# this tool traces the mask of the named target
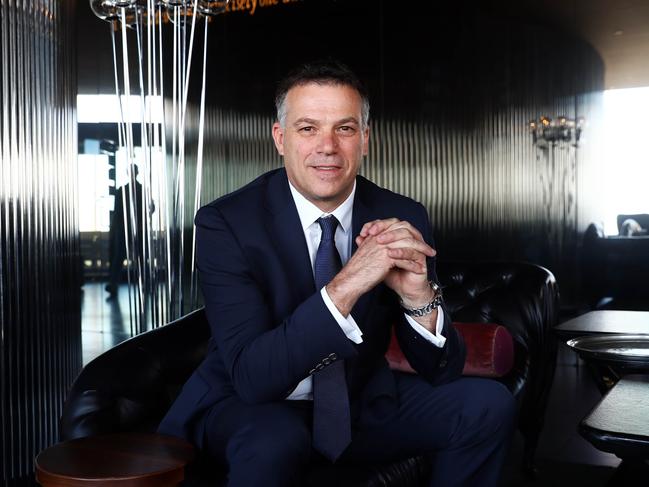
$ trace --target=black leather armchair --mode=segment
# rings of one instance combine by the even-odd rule
[[[649,272],[649,235],[629,236],[620,235],[606,236],[600,224],[591,223],[584,233],[581,260],[582,278],[584,297],[592,309],[620,309],[643,310],[649,309],[649,288],[646,283]],[[643,215],[620,215],[620,217],[635,217]]]
[[[632,236],[635,232],[632,230],[638,231],[637,235],[647,235],[647,231],[649,231],[649,214],[617,214],[617,222],[618,234],[621,236]],[[625,228],[625,222],[633,223],[632,227]],[[628,233],[631,229],[631,234]]]
[[[501,324],[508,328],[515,341],[515,362],[512,371],[501,379],[510,389],[519,402],[519,428],[525,440],[525,463],[530,468],[543,422],[546,405],[555,367],[556,342],[550,330],[557,324],[558,304],[558,289],[553,275],[541,267],[523,263],[456,263],[439,263],[438,274],[445,289],[445,300],[454,321],[493,323]],[[61,435],[63,440],[112,432],[131,431],[153,431],[190,374],[203,358],[210,332],[203,310],[198,310],[165,326],[128,340],[99,356],[85,367],[73,385],[65,404],[61,421]],[[314,466],[309,474],[308,485],[369,486],[392,486],[421,485],[423,479],[430,474],[430,465],[422,456],[388,464],[358,465]],[[190,476],[196,485],[218,485],[219,472],[210,468],[210,484],[201,483],[205,473],[200,464]]]

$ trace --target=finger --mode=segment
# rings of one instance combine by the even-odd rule
[[[355,241],[358,247],[359,245],[359,248],[362,244],[366,243],[370,240],[372,240],[376,242],[376,238],[373,236],[369,235],[364,237],[359,235],[359,236],[356,237]]]
[[[381,221],[379,220],[374,220],[364,224],[358,236],[365,237],[369,236],[369,229],[374,225],[379,222]]]
[[[412,232],[410,228],[404,227],[399,227],[397,228],[391,227],[391,229],[385,231],[380,234],[376,237],[378,242],[384,244],[388,244],[397,240],[406,239],[411,239],[421,241],[423,242],[423,239],[418,238],[418,235]]]
[[[367,223],[361,228],[360,236],[366,237],[372,235],[377,235],[399,221],[396,217],[383,220],[375,220]]]
[[[380,236],[384,235],[397,230],[403,230],[407,231],[415,238],[419,240],[424,241],[422,234],[416,228],[406,221],[398,221],[382,232]],[[385,243],[380,237],[379,241]]]
[[[376,221],[369,230],[369,234],[373,236],[378,235],[392,226],[400,222],[397,218],[390,218],[388,219]]]
[[[365,237],[357,236],[355,240],[357,247],[360,247],[370,239],[370,237]]]
[[[388,248],[388,256],[393,259],[406,260],[410,260],[415,261],[421,264],[425,265],[426,261],[426,255],[422,253],[411,248]]]
[[[399,266],[403,265],[403,262],[408,262],[416,264],[412,271],[419,274],[423,274],[427,273],[427,269],[426,256],[411,249],[389,249],[388,254],[394,266]]]
[[[372,236],[363,237],[359,235],[359,236],[356,237],[355,241],[358,248],[360,248],[364,246],[367,246],[371,241],[376,247],[381,247],[381,246],[385,247],[384,245],[379,243],[376,241],[376,237]]]
[[[411,238],[402,238],[386,244],[389,249],[407,248],[415,250],[429,257],[434,257],[436,253],[435,249],[434,249],[424,242]]]
[[[413,233],[417,235],[423,239],[423,238],[421,234],[418,229],[409,222],[404,220],[399,220],[393,224],[392,227],[395,228],[406,228],[410,229]]]
[[[403,270],[417,274],[426,274],[427,270],[426,267],[414,261],[410,260],[401,259],[393,260],[393,266]]]

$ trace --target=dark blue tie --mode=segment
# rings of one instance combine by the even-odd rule
[[[313,433],[313,447],[333,462],[339,457],[351,441],[351,432],[349,400],[345,375],[344,360],[338,360],[324,359],[324,367],[313,375],[313,396],[314,400]],[[314,269],[316,286],[318,290],[330,282],[342,267],[340,257],[335,245],[334,236],[338,222],[334,216],[317,219],[323,232],[316,256]]]

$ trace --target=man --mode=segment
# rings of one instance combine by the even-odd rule
[[[129,182],[122,186],[116,191],[114,208],[111,219],[109,235],[109,258],[110,262],[109,281],[105,288],[109,295],[109,300],[116,297],[122,273],[124,260],[128,257],[130,261],[135,262],[142,258],[143,246],[142,184],[137,180],[138,172],[138,166],[132,163],[128,168],[128,174]],[[130,247],[130,255],[127,257],[127,240]],[[136,226],[135,233],[133,229],[133,222]]]
[[[160,426],[160,432],[186,437],[226,466],[230,486],[272,486],[297,485],[309,461],[388,461],[416,454],[429,454],[433,461],[433,486],[496,485],[513,423],[514,407],[511,395],[499,382],[460,377],[464,361],[464,346],[440,304],[441,298],[435,275],[431,232],[426,211],[420,204],[379,187],[357,175],[363,156],[367,154],[369,105],[362,85],[346,67],[331,62],[302,66],[280,83],[276,100],[278,121],[273,125],[273,139],[286,167],[267,173],[241,189],[202,208],[197,215],[197,261],[212,337],[206,359],[192,376]],[[418,376],[391,372],[384,358],[393,324],[402,349]]]

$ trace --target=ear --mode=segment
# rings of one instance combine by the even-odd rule
[[[278,122],[274,122],[272,129],[272,135],[274,140],[275,146],[278,152],[282,156],[284,156],[284,150],[283,143],[284,131]]]
[[[370,133],[369,124],[363,131],[363,141],[362,154],[363,156],[367,156],[368,154],[369,140]]]

